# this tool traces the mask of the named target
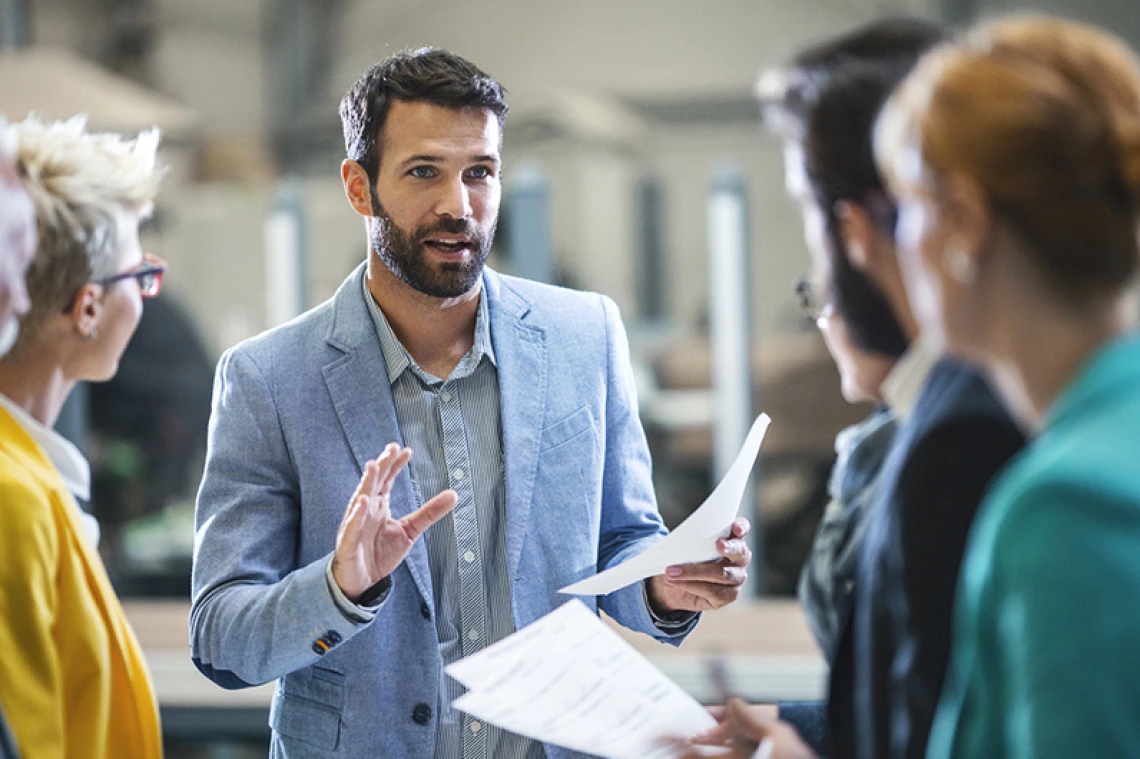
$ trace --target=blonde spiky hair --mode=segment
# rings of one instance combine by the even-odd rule
[[[156,153],[160,137],[158,129],[146,130],[130,141],[114,133],[88,133],[85,115],[62,121],[43,121],[31,115],[21,122],[10,124],[0,123],[0,148],[12,159],[34,204],[37,222],[38,247],[26,279],[32,304],[30,313],[21,321],[21,337],[12,353],[18,354],[50,314],[66,308],[85,282],[114,273],[119,252],[116,248],[119,219],[125,214],[141,219],[150,215],[163,171],[157,165]]]

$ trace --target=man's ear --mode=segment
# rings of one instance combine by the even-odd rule
[[[838,230],[845,254],[854,269],[864,273],[875,268],[878,263],[875,258],[877,251],[874,241],[877,229],[865,208],[860,204],[844,200],[836,201],[833,211],[838,221]]]
[[[373,213],[371,183],[363,167],[356,161],[346,158],[341,165],[341,176],[346,196],[353,210],[361,216],[372,217]]]
[[[73,332],[83,340],[90,340],[97,335],[99,322],[103,312],[102,296],[103,286],[98,284],[88,282],[81,287],[72,300],[67,315],[70,319]]]

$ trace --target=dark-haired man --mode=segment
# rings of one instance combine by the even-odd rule
[[[773,759],[819,754],[866,759],[922,758],[949,656],[953,595],[967,534],[981,497],[994,475],[1024,442],[1022,435],[975,369],[933,356],[921,341],[903,286],[894,246],[895,210],[878,174],[870,148],[874,121],[887,96],[925,51],[943,39],[942,29],[921,21],[879,21],[805,51],[762,76],[759,87],[766,123],[785,143],[786,185],[803,218],[813,272],[807,300],[814,303],[819,325],[843,377],[844,394],[885,403],[899,423],[889,447],[874,451],[872,491],[826,528],[846,539],[829,542],[808,561],[809,587],[831,589],[814,595],[844,602],[837,616],[827,704],[780,704],[783,723],[764,723],[772,711],[734,703],[711,739],[733,742],[740,755],[749,755],[763,736],[775,742]]]
[[[341,103],[347,153],[341,174],[350,206],[365,219],[371,253],[330,300],[292,323],[227,351],[218,368],[206,471],[199,496],[191,626],[194,662],[210,678],[229,688],[280,679],[271,715],[274,757],[569,757],[575,754],[495,729],[450,708],[462,687],[442,674],[443,666],[503,638],[564,602],[557,589],[644,550],[664,534],[652,491],[647,446],[637,415],[626,340],[615,306],[606,298],[504,277],[484,267],[499,213],[502,125],[507,109],[502,86],[467,61],[443,50],[424,49],[387,58],[364,74]],[[742,540],[748,523],[738,520],[732,537],[719,543],[722,561],[681,567],[599,599],[582,599],[630,627],[676,645],[692,629],[698,612],[736,599],[750,556]]]

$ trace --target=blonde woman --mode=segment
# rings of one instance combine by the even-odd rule
[[[38,243],[26,280],[31,304],[10,354],[0,361],[0,532],[4,541],[0,558],[0,702],[22,755],[31,758],[81,757],[119,759],[160,757],[162,750],[156,703],[142,654],[98,557],[95,532],[74,500],[87,495],[90,471],[80,451],[51,429],[75,382],[109,380],[142,314],[142,298],[157,295],[164,266],[141,252],[137,226],[150,212],[161,172],[156,168],[157,131],[145,132],[131,142],[114,135],[87,133],[83,119],[52,123],[29,120],[0,128],[0,132],[35,207]]]
[[[952,353],[980,362],[1035,440],[993,485],[975,524],[959,582],[952,661],[928,749],[931,759],[990,757],[1140,757],[1140,383],[1140,344],[1130,315],[1130,286],[1138,267],[1137,219],[1140,202],[1140,63],[1126,46],[1108,33],[1064,21],[1039,17],[1007,20],[986,26],[924,60],[893,97],[879,120],[875,152],[900,202],[898,249],[906,285],[926,334],[939,339]]]

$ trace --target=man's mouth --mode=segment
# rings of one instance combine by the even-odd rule
[[[452,237],[451,235],[444,237],[434,237],[424,241],[424,245],[428,246],[440,252],[447,254],[456,254],[473,247],[473,242],[470,238],[463,236]]]

